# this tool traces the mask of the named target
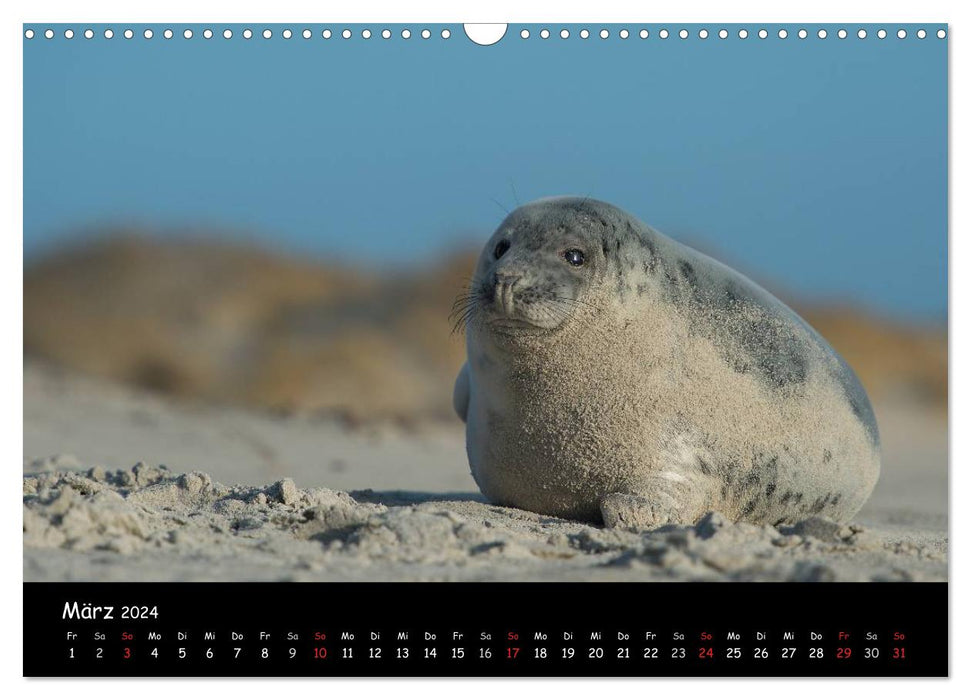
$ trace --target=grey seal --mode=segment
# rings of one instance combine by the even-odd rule
[[[873,489],[880,471],[879,434],[871,404],[853,370],[813,328],[773,295],[733,269],[662,234],[613,205],[587,198],[559,197],[534,201],[515,210],[501,223],[483,249],[468,290],[456,300],[457,325],[466,331],[467,359],[455,382],[453,405],[466,425],[466,445],[472,476],[491,502],[559,517],[647,528],[670,523],[693,523],[714,509],[736,520],[777,525],[816,515],[844,522],[857,513]]]

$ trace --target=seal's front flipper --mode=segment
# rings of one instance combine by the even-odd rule
[[[713,508],[714,503],[706,483],[681,477],[668,470],[659,478],[641,485],[637,494],[617,492],[604,495],[599,502],[604,526],[639,529],[652,529],[667,524],[693,525],[703,515]]]
[[[642,496],[624,493],[611,493],[602,497],[600,501],[600,508],[605,527],[612,528],[626,528],[642,530],[653,529],[676,520],[674,509],[662,506],[657,500]]]
[[[464,363],[456,379],[453,391],[453,407],[459,417],[463,422],[467,422],[468,405],[470,392],[469,387],[469,372],[468,363]]]

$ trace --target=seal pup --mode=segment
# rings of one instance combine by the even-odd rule
[[[457,299],[458,324],[466,330],[467,360],[454,384],[453,405],[467,425],[466,446],[472,475],[485,496],[495,503],[560,517],[648,528],[670,523],[693,523],[714,509],[735,520],[778,525],[818,514],[843,523],[859,511],[877,481],[880,466],[878,429],[868,397],[852,370],[816,331],[774,296],[736,271],[661,234],[615,206],[586,198],[558,197],[534,201],[511,212],[485,244],[468,291]]]

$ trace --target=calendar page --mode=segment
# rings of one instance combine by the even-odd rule
[[[23,24],[23,557],[26,646],[48,650],[24,659],[25,676],[947,676],[948,672],[948,24],[936,23],[545,23],[474,25],[431,23],[109,23]]]

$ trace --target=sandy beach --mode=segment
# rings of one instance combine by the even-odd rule
[[[734,524],[713,512],[692,528],[671,526],[647,532],[610,529],[487,504],[474,486],[465,456],[463,426],[457,421],[426,421],[404,426],[392,421],[360,424],[321,414],[282,414],[173,399],[28,360],[24,378],[24,580],[847,580],[945,580],[947,576],[947,426],[944,418],[908,401],[876,403],[884,456],[882,476],[870,501],[848,526],[813,518],[788,528]]]

